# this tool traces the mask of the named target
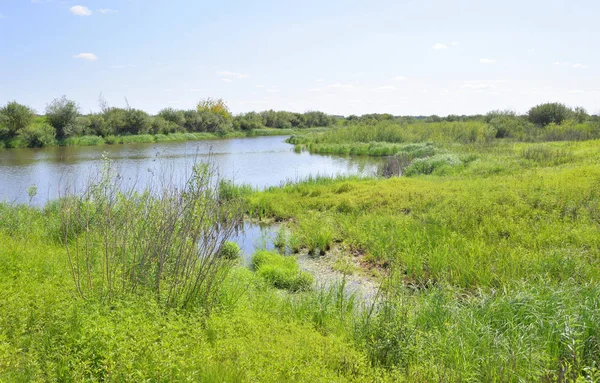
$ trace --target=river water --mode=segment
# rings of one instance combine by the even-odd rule
[[[144,144],[110,145],[86,147],[57,147],[38,149],[20,149],[0,150],[0,202],[19,203],[31,203],[40,207],[49,200],[57,198],[66,187],[81,187],[91,178],[98,175],[103,165],[103,158],[107,158],[125,179],[135,180],[137,186],[142,187],[158,174],[167,174],[175,179],[184,180],[194,162],[212,160],[221,176],[237,183],[245,183],[261,189],[270,186],[277,186],[284,182],[300,180],[310,176],[361,175],[375,175],[379,161],[371,158],[356,158],[315,155],[294,152],[293,145],[285,143],[286,136],[265,137]],[[37,194],[32,199],[28,194],[28,187],[37,187]]]

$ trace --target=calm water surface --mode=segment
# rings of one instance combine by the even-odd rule
[[[292,145],[285,143],[285,137],[279,136],[220,140],[118,145],[87,147],[59,147],[39,149],[22,149],[0,150],[0,201],[19,203],[29,202],[27,187],[37,186],[38,192],[31,202],[39,206],[51,199],[55,199],[65,187],[81,187],[102,168],[103,155],[110,159],[121,175],[142,187],[158,175],[168,175],[181,182],[189,172],[194,161],[207,161],[211,156],[220,175],[237,183],[246,183],[259,188],[279,185],[283,182],[297,180],[316,175],[330,176],[355,174],[374,175],[379,161],[367,158],[354,158],[313,155],[306,153],[294,153]]]

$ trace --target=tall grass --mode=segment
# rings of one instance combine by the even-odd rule
[[[63,238],[77,294],[84,299],[97,292],[106,299],[131,294],[144,289],[151,289],[159,304],[169,307],[185,308],[194,307],[210,312],[216,294],[228,268],[227,259],[219,255],[229,239],[241,224],[242,212],[238,199],[229,199],[225,204],[221,201],[212,169],[208,164],[195,164],[190,177],[183,188],[176,187],[173,180],[167,179],[140,192],[131,186],[125,186],[107,161],[98,180],[89,184],[82,194],[66,194],[59,202],[59,211],[62,222]]]

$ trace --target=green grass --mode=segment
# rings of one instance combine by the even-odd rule
[[[312,275],[301,271],[295,258],[291,256],[282,255],[276,252],[271,252],[263,250],[255,253],[252,258],[252,264],[258,275],[271,285],[277,288],[284,289],[295,292],[296,291],[309,290],[312,286],[314,282]]]
[[[108,301],[92,294],[87,300],[76,300],[55,203],[41,209],[0,204],[0,381],[112,381],[135,380],[160,381],[394,381],[596,382],[600,376],[600,141],[586,141],[522,142],[516,139],[486,138],[486,124],[476,122],[461,132],[462,123],[417,124],[404,130],[392,125],[351,127],[294,138],[297,144],[355,148],[392,148],[394,154],[415,152],[403,176],[387,179],[348,177],[333,179],[318,177],[261,191],[224,182],[216,190],[219,203],[245,200],[247,214],[253,218],[286,222],[276,240],[279,247],[319,255],[332,249],[382,282],[376,305],[370,306],[347,292],[344,281],[325,288],[313,285],[311,278],[300,271],[296,258],[262,250],[253,256],[254,270],[234,267],[218,290],[213,311],[177,310],[159,306],[147,290]],[[564,126],[544,130],[564,139],[580,128]],[[581,137],[592,137],[583,126]]]

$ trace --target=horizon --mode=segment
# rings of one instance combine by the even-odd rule
[[[147,4],[139,0],[121,1],[82,1],[36,0],[0,5],[0,33],[11,38],[0,42],[1,58],[0,105],[15,100],[43,113],[48,102],[63,95],[79,103],[83,113],[99,110],[98,97],[102,93],[111,106],[124,107],[126,98],[132,107],[156,114],[161,108],[190,109],[206,97],[223,98],[234,114],[272,109],[299,112],[314,110],[342,116],[389,112],[395,116],[462,115],[484,114],[492,110],[513,110],[520,114],[543,102],[561,102],[571,107],[582,106],[591,114],[600,114],[600,75],[596,74],[600,59],[600,53],[590,48],[600,38],[600,28],[594,24],[600,5],[591,1],[518,2],[513,0],[499,4],[481,4],[474,1],[378,2],[334,1],[322,4],[313,0],[283,4],[265,1],[248,4],[237,0],[206,5],[188,0],[172,4],[157,2]]]

